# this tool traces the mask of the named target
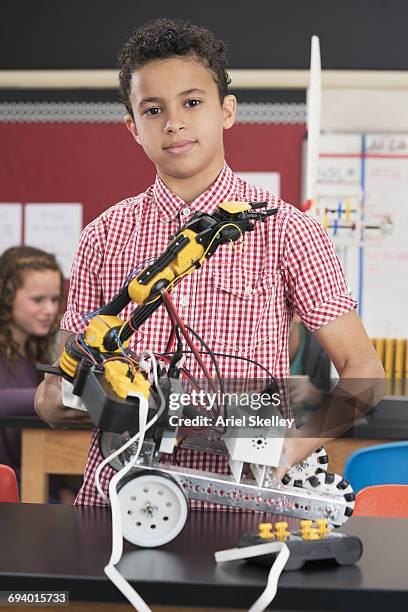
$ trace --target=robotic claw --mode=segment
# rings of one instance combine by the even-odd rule
[[[253,427],[242,438],[229,435],[228,428],[212,428],[219,436],[198,444],[201,449],[227,455],[232,472],[230,476],[190,469],[162,461],[164,455],[175,452],[178,442],[179,426],[174,424],[175,416],[180,420],[188,410],[191,416],[192,407],[178,406],[176,413],[169,399],[184,392],[180,379],[184,377],[193,385],[197,383],[183,367],[183,340],[190,348],[211,385],[211,378],[189,332],[193,333],[206,346],[194,331],[186,328],[175,309],[170,296],[172,290],[186,275],[194,273],[212,256],[220,245],[238,241],[260,221],[265,222],[278,209],[265,209],[267,203],[223,202],[212,215],[198,212],[180,229],[163,254],[139,273],[106,305],[88,317],[86,331],[68,339],[57,370],[46,369],[63,377],[64,404],[88,411],[95,425],[102,430],[102,451],[111,465],[120,471],[125,467],[126,475],[117,485],[122,520],[123,536],[132,543],[147,547],[160,546],[172,540],[183,529],[188,513],[187,500],[198,500],[293,517],[313,519],[326,518],[334,525],[342,525],[352,513],[355,499],[350,486],[342,477],[326,472],[328,460],[323,449],[319,449],[309,458],[289,471],[283,482],[276,481],[273,468],[281,464],[283,437],[276,437],[271,428]],[[165,306],[172,322],[172,333],[164,355],[154,355],[150,350],[138,355],[128,348],[129,339],[161,305]],[[137,305],[128,321],[121,320],[117,315],[133,300]],[[249,463],[254,478],[243,478],[243,463]],[[177,337],[177,350],[169,354],[169,348]],[[127,444],[123,445],[124,433],[129,431]],[[167,367],[160,366],[164,358]]]

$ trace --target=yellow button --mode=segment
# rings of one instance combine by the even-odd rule
[[[288,525],[288,523],[286,522],[276,522],[275,525],[275,529],[278,530],[282,529],[283,530],[287,529]]]
[[[324,538],[326,534],[330,532],[330,528],[328,528],[328,520],[326,519],[317,519],[316,522],[318,532],[321,538]]]
[[[259,533],[259,537],[263,539],[270,539],[274,537],[274,535],[272,531],[273,526],[272,523],[261,523],[258,525]]]
[[[286,522],[276,522],[275,525],[276,534],[276,538],[280,541],[282,541],[286,539],[290,534],[290,533],[291,532],[287,531],[288,523]]]
[[[319,540],[320,538],[319,534],[317,529],[313,528],[309,530],[302,533],[302,539],[305,540]]]
[[[311,528],[312,528],[313,524],[312,520],[301,520],[300,523],[301,530],[307,530]]]

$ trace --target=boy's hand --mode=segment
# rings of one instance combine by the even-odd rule
[[[275,469],[276,477],[280,480],[282,479],[290,468],[311,455],[315,450],[324,445],[325,442],[329,440],[329,438],[324,439],[320,438],[311,438],[289,437],[285,439],[282,454],[283,458],[288,462],[289,466],[285,467],[279,467]]]
[[[79,410],[67,408],[62,404],[61,378],[57,376],[46,373],[43,381],[39,386],[36,392],[34,403],[35,409],[39,417],[47,423],[50,427],[63,429],[75,425],[87,424],[92,422],[88,414]]]

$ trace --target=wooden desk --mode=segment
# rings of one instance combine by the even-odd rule
[[[33,416],[27,417],[23,416],[13,417],[1,416],[0,423],[1,427],[16,427],[22,431],[21,484],[21,502],[46,503],[48,499],[49,475],[53,474],[70,475],[83,475],[88,452],[91,433],[89,429],[77,429],[63,430],[51,429],[39,419]]]
[[[48,483],[50,474],[75,475],[83,475],[88,451],[91,434],[89,430],[68,430],[30,429],[22,429],[21,495],[21,502],[46,503],[48,499]]]
[[[71,602],[89,602],[90,610],[99,609],[98,605],[90,602],[111,602],[112,606],[125,600],[104,574],[103,569],[109,559],[111,548],[111,525],[109,509],[50,505],[2,503],[0,507],[0,546],[4,553],[0,557],[0,590],[69,590]],[[214,551],[235,546],[242,532],[256,528],[260,516],[217,512],[191,512],[183,532],[165,547],[143,550],[127,544],[118,567],[150,606],[196,607],[248,609],[265,587],[267,575],[266,569],[241,562],[215,564]],[[340,567],[334,564],[319,563],[299,571],[283,573],[279,581],[278,593],[272,605],[274,610],[312,610],[360,612],[406,611],[408,598],[407,566],[408,562],[408,519],[351,518],[340,530],[360,537],[365,551],[357,565]]]

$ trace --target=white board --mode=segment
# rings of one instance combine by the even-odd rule
[[[392,231],[388,234],[379,235],[376,231],[366,232],[364,272],[364,321],[370,335],[374,337],[408,337],[408,135],[374,134],[365,136],[365,208],[367,221],[379,224],[386,214],[393,220]]]
[[[360,304],[360,314],[370,337],[408,337],[408,318],[407,314],[408,294],[408,134],[362,134],[321,134],[318,179],[322,185],[339,185],[339,201],[345,188],[360,186],[363,194],[363,226],[382,226],[387,218],[393,222],[391,232],[363,229],[362,248],[339,249],[339,254],[345,269],[347,280]]]
[[[25,207],[25,226],[24,241],[26,245],[37,247],[54,254],[62,268],[65,279],[70,277],[72,263],[82,228],[82,204],[76,203],[27,203]]]

